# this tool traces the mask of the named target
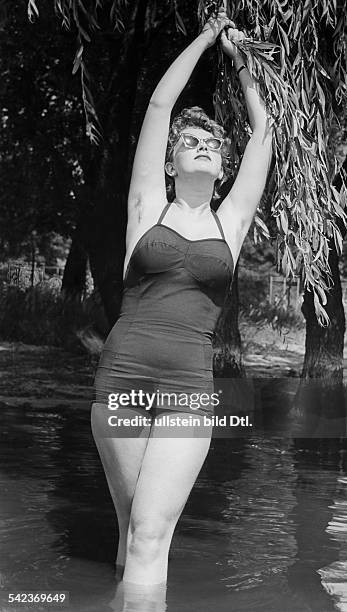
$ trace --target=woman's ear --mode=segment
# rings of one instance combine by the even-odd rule
[[[165,170],[169,177],[170,176],[172,178],[176,176],[177,176],[177,172],[172,162],[166,162],[165,165]]]

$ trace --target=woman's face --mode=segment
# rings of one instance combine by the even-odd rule
[[[191,175],[196,173],[197,177],[202,174],[208,175],[214,180],[221,178],[222,172],[222,158],[220,149],[214,149],[201,139],[215,138],[212,133],[202,128],[187,126],[182,131],[180,136],[173,149],[172,161],[178,177],[182,178],[186,175]],[[182,134],[194,136],[199,139],[195,146],[186,146]],[[192,145],[191,139],[187,138],[188,145]]]

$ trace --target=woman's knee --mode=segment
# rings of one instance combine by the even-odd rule
[[[148,562],[162,552],[164,548],[168,548],[171,540],[172,535],[176,522],[163,517],[153,517],[151,521],[139,520],[135,520],[130,517],[128,536],[128,549],[130,553],[142,558]]]

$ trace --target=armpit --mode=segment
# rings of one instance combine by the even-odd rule
[[[143,200],[142,198],[139,194],[138,196],[131,199],[128,203],[128,214],[129,218],[131,216],[134,222],[139,223],[141,222],[143,215]]]

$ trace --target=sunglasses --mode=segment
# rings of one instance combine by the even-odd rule
[[[223,145],[224,139],[212,136],[204,138],[199,138],[195,136],[188,133],[181,133],[179,138],[182,138],[185,147],[193,149],[197,147],[202,141],[211,151],[220,151]]]

